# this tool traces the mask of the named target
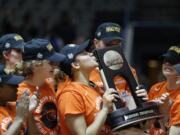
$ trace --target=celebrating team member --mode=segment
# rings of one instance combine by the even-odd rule
[[[64,47],[60,52],[67,56],[67,60],[63,61],[61,65],[63,71],[70,76],[72,81],[69,81],[62,86],[57,92],[58,107],[60,114],[60,118],[61,130],[63,135],[80,134],[107,134],[105,135],[117,134],[111,131],[108,126],[105,126],[104,123],[110,108],[112,104],[112,101],[116,100],[116,91],[111,89],[104,92],[103,94],[101,88],[91,81],[89,79],[91,72],[97,65],[95,58],[89,53],[84,51],[88,48],[88,44],[85,43],[80,45],[75,45],[71,44]],[[103,101],[103,107],[101,105]]]
[[[179,135],[180,133],[180,126],[179,128],[180,120],[180,95],[178,95],[173,104],[170,111],[170,115],[169,126],[170,126],[169,135]],[[179,85],[180,88],[180,63],[175,65],[174,66],[174,67],[179,75],[178,76],[178,80],[177,78],[176,84]]]
[[[154,100],[158,101],[165,100],[162,102],[164,102],[161,106],[162,109],[161,110],[164,115],[163,124],[157,124],[160,122],[156,121],[153,127],[151,128],[150,133],[152,135],[156,134],[158,135],[162,135],[166,134],[164,130],[166,129],[165,127],[163,128],[164,123],[168,123],[169,115],[169,109],[172,104],[176,99],[176,98],[180,93],[180,87],[179,83],[177,83],[179,80],[179,75],[175,67],[173,67],[180,63],[180,50],[179,46],[171,46],[168,50],[162,57],[163,57],[162,72],[166,79],[166,80],[155,84],[155,85],[152,86],[148,94],[149,94],[149,100]],[[170,94],[169,95],[169,99],[167,98],[166,93]],[[174,114],[176,112],[175,110]]]
[[[109,22],[107,23],[103,23],[99,26],[98,27],[95,33],[95,35],[91,46],[95,48],[104,48],[110,46],[117,45],[121,45],[123,40],[122,35],[122,30],[120,26],[116,23],[113,23]],[[135,107],[135,106],[133,98],[129,89],[129,86],[126,80],[121,76],[116,76],[114,79],[117,91],[118,91],[121,98],[124,102],[126,106],[130,109],[136,108]],[[102,87],[103,84],[100,75],[99,71],[97,68],[93,70],[90,76],[90,80],[94,82],[98,85]],[[145,89],[143,89],[136,91],[138,95],[138,96],[142,96],[144,100],[147,100],[147,94]],[[135,70],[132,67],[131,70],[133,74],[137,81],[137,78]]]
[[[25,47],[24,64],[24,72],[23,72],[26,78],[25,81],[20,84],[18,90],[18,95],[21,95],[25,90],[29,92],[31,97],[34,92],[38,92],[39,94],[39,100],[40,100],[39,104],[37,108],[33,113],[35,120],[41,135],[56,135],[60,134],[59,131],[58,119],[57,112],[56,100],[54,88],[52,86],[51,81],[48,81],[48,78],[54,78],[53,74],[54,70],[55,69],[57,64],[62,61],[65,57],[65,56],[61,54],[54,51],[53,47],[48,40],[40,39],[34,39],[30,41],[29,41]]]
[[[100,88],[93,83],[94,82],[89,81],[89,76],[92,70],[98,65],[94,57],[89,53],[85,51],[87,44],[77,45],[71,44],[64,47],[61,52],[67,56],[67,58],[61,65],[63,71],[71,77],[72,81],[69,81],[64,88],[58,89],[59,96],[57,94],[58,108],[60,115],[60,119],[61,129],[62,135],[82,135],[91,134],[95,135],[98,134],[102,134],[111,135],[112,133],[110,129],[105,127],[104,124],[108,113],[112,105],[112,101],[115,101],[118,97],[115,93],[117,92],[113,89],[109,89],[102,95],[99,94]]]
[[[34,94],[33,97],[30,99],[29,100],[28,93],[24,93],[18,100],[16,105],[11,101],[16,101],[17,97],[17,88],[18,84],[22,82],[24,79],[24,77],[20,76],[16,76],[11,74],[9,75],[5,74],[3,70],[1,68],[0,75],[0,133],[4,135],[23,135],[28,133],[30,135],[38,135],[38,129],[34,126],[35,124],[35,122],[32,116],[32,112],[36,107],[38,103],[38,100],[36,96]],[[27,122],[28,127],[23,126],[24,121],[25,122]]]
[[[1,37],[0,40],[0,49],[2,53],[2,60],[4,61],[5,67],[5,68],[3,67],[6,74],[13,73],[17,70],[21,68],[22,66],[22,54],[24,50],[24,40],[20,35],[16,34],[12,33],[14,34],[7,34]]]

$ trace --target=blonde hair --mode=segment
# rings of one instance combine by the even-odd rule
[[[28,60],[30,61],[25,61],[23,65],[23,74],[25,77],[29,77],[33,75],[33,68],[36,66],[42,65],[44,63],[49,61],[47,60]],[[54,78],[56,82],[59,82],[59,80],[64,80],[66,75],[59,67],[54,69],[54,73],[52,74],[54,74]]]
[[[33,75],[33,68],[36,66],[42,65],[44,62],[49,62],[46,60],[31,60],[27,61],[24,61],[23,68],[22,67],[23,71],[23,75],[26,77]]]
[[[55,81],[59,82],[58,81],[60,80],[64,80],[67,75],[59,68],[55,68],[54,71],[54,77]]]
[[[4,70],[5,73],[7,74],[11,74],[22,75],[23,73],[23,61],[22,63],[18,63],[16,64],[14,69],[9,69],[5,67]]]

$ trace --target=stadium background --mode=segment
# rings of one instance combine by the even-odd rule
[[[180,1],[178,0],[107,0],[0,0],[0,35],[13,32],[21,34],[25,38],[26,42],[32,38],[48,38],[56,46],[60,48],[64,45],[70,43],[80,43],[93,36],[94,31],[99,24],[106,21],[115,22],[121,25],[123,30],[123,37],[125,38],[124,47],[124,51],[127,58],[130,63],[136,70],[141,82],[145,84],[147,87],[156,82],[163,79],[161,73],[161,64],[158,60],[159,56],[168,49],[168,47],[174,44],[180,44]]]

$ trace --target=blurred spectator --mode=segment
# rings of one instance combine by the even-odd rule
[[[63,11],[65,12],[62,12],[62,17],[61,15],[62,20],[61,21],[59,17],[59,21],[58,19],[57,24],[52,28],[55,30],[56,30],[58,35],[61,36],[64,41],[65,44],[67,44],[71,43],[75,40],[76,36],[76,31],[75,27],[72,22],[72,20],[71,20],[69,15],[67,11]]]

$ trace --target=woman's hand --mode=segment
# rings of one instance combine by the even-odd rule
[[[112,106],[113,105],[113,101],[117,101],[117,99],[121,99],[120,98],[117,91],[111,88],[107,90],[106,90],[103,96],[103,107],[101,108],[105,108],[109,110]]]
[[[142,98],[144,101],[148,101],[148,95],[146,89],[142,88],[140,84],[139,86],[136,87],[136,92],[137,96]]]
[[[33,112],[37,107],[39,103],[39,101],[38,94],[36,93],[30,97],[29,110],[29,112]]]
[[[29,111],[29,94],[26,92],[24,92],[24,93],[17,102],[16,105],[16,118],[21,120],[24,121],[24,120],[27,116]]]
[[[169,93],[165,92],[167,93],[163,93],[159,98],[156,98],[153,100],[152,101],[157,103],[159,105],[163,105],[165,103],[170,104],[168,103],[169,101]]]

